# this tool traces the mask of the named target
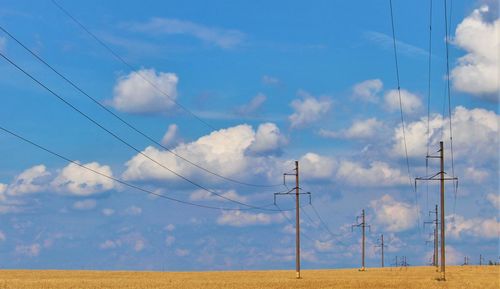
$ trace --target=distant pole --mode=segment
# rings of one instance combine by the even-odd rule
[[[383,269],[384,267],[384,242],[383,233],[381,236],[381,252],[382,256],[381,263]]]
[[[362,266],[361,270],[364,271],[365,269],[365,211],[363,208],[362,213]]]
[[[479,259],[479,265],[482,266],[482,254],[480,254]]]
[[[444,195],[445,193],[444,172],[444,150],[443,141],[440,141],[440,216],[441,244],[441,277],[444,282],[446,280],[445,271],[445,264],[446,260],[445,253],[445,201]]]
[[[299,195],[299,165],[298,161],[295,161],[296,179],[296,232],[296,278],[299,279],[301,278],[300,273],[300,215],[299,211],[300,207]]]
[[[360,271],[365,271],[365,243],[366,235],[365,231],[366,227],[370,228],[370,226],[368,225],[366,225],[365,215],[365,211],[363,208],[361,216],[356,216],[358,217],[356,219],[358,223],[359,218],[361,217],[361,223],[356,224],[351,226],[351,230],[355,227],[361,227],[362,229],[362,253],[361,257],[362,261],[362,265]]]
[[[435,221],[434,240],[434,251],[435,261],[434,265],[436,268],[436,272],[439,268],[439,261],[438,252],[439,248],[438,239],[439,239],[438,234],[438,222],[439,224],[438,215],[438,206],[436,203],[435,208]]]

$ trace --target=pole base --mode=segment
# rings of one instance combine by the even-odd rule
[[[358,271],[364,271],[367,269],[365,267],[361,267]]]

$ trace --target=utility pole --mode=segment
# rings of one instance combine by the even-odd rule
[[[483,259],[482,254],[480,254],[479,259],[479,266],[482,266],[482,263]]]
[[[418,178],[415,179],[415,188],[417,185],[417,181],[421,180],[430,181],[440,181],[440,230],[441,236],[440,240],[441,258],[441,264],[440,268],[441,274],[441,278],[438,280],[445,281],[446,277],[445,273],[446,269],[445,242],[445,181],[451,180],[452,181],[456,181],[456,185],[458,186],[458,178],[456,177],[446,178],[444,168],[444,150],[443,141],[440,142],[439,156],[433,156],[427,155],[426,158],[436,158],[440,159],[440,171],[436,174],[430,177]],[[436,177],[439,175],[439,178]]]
[[[375,247],[380,247],[381,249],[381,267],[384,268],[384,247],[387,247],[387,245],[384,245],[384,236],[385,235],[381,234],[381,238],[378,240],[380,243],[380,245],[376,245]]]
[[[431,221],[424,222],[424,227],[426,223],[427,224],[432,224],[434,225],[433,234],[433,250],[432,265],[435,266],[437,271],[439,268],[439,264],[438,259],[439,261],[438,253],[439,255],[438,234],[438,226],[439,222],[438,215],[438,206],[436,203],[435,208],[435,210],[429,212],[429,215],[434,214],[435,216],[433,220]]]
[[[276,206],[276,195],[291,195],[294,190],[295,192],[295,196],[296,214],[295,218],[296,240],[296,278],[299,279],[301,278],[300,271],[301,267],[300,266],[300,201],[299,197],[301,194],[305,194],[309,195],[309,203],[311,203],[311,192],[302,193],[300,192],[299,181],[299,162],[295,160],[295,166],[294,173],[283,173],[283,182],[286,187],[286,179],[285,181],[286,176],[295,176],[295,187],[288,191],[284,193],[274,193],[274,203]]]
[[[367,225],[365,219],[365,211],[363,208],[361,216],[357,216],[356,221],[357,223],[360,217],[362,220],[362,222],[351,226],[351,230],[353,230],[354,227],[361,227],[362,229],[362,265],[360,271],[365,271],[365,238],[366,232],[365,234],[365,229],[367,226],[370,230],[370,225]]]

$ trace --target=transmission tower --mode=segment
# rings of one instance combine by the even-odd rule
[[[381,234],[380,238],[376,241],[380,244],[374,246],[377,247],[381,248],[381,267],[384,268],[384,248],[387,248],[387,245],[384,244],[384,236],[385,235]]]
[[[360,271],[365,271],[366,267],[365,266],[365,235],[366,235],[365,231],[366,227],[368,227],[370,231],[370,225],[367,225],[365,219],[365,211],[363,208],[361,216],[357,216],[356,218],[356,222],[357,224],[351,226],[351,231],[353,231],[353,228],[356,227],[361,227],[362,229],[362,265]],[[359,219],[361,218],[361,223],[359,223]]]
[[[439,240],[438,233],[439,220],[438,217],[438,206],[436,203],[434,211],[429,211],[429,216],[434,215],[434,219],[433,220],[424,222],[424,226],[427,224],[432,224],[434,225],[433,234],[433,247],[432,266],[436,266],[436,271],[440,270],[439,269],[439,261],[438,263],[439,257],[439,251],[438,238]]]
[[[299,197],[301,194],[305,194],[309,195],[309,203],[311,203],[311,192],[303,193],[300,192],[299,181],[299,162],[295,160],[295,166],[294,173],[287,173],[283,174],[283,182],[286,187],[286,180],[285,180],[287,176],[295,176],[295,187],[287,192],[283,193],[274,193],[274,204],[276,204],[276,196],[281,195],[291,195],[294,190],[295,192],[296,216],[295,220],[296,238],[296,278],[299,279],[301,278],[300,271],[301,267],[300,266],[300,201]]]
[[[438,280],[445,281],[446,277],[445,273],[446,269],[445,242],[445,181],[452,181],[456,182],[456,186],[458,186],[458,177],[445,177],[444,164],[444,152],[443,141],[440,142],[439,156],[426,155],[426,159],[440,159],[440,171],[431,177],[427,177],[429,176],[417,178],[415,180],[415,190],[417,185],[417,181],[440,181],[440,235],[441,247],[440,245],[441,253],[441,268],[441,278]]]

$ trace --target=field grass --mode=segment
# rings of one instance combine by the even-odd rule
[[[414,288],[419,289],[448,288],[471,289],[475,288],[488,289],[500,289],[500,266],[468,266],[462,267],[450,265],[447,269],[447,281],[443,282],[434,280],[439,276],[432,267],[411,267],[407,269],[369,269],[364,272],[359,272],[355,269],[323,270],[302,270],[302,279],[298,280],[294,278],[295,271],[238,271],[216,272],[132,272],[110,271],[40,271],[18,270],[0,270],[0,288],[19,289],[60,289],[64,288],[79,289],[130,289],[134,288],[141,289],[166,288],[191,289],[197,288],[218,289],[234,288],[243,289],[278,288],[282,289],[295,288],[313,289],[328,288],[350,289],[357,288],[379,289],[386,288]]]

